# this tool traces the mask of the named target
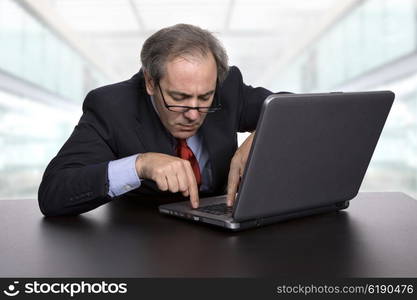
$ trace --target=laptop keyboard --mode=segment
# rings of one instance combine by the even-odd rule
[[[205,206],[200,207],[196,209],[196,210],[207,213],[218,215],[227,215],[232,213],[233,209],[233,207],[229,207],[226,203],[220,203],[222,204],[217,204]]]

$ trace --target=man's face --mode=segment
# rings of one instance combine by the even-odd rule
[[[156,109],[158,110],[161,121],[168,131],[176,138],[185,139],[195,134],[204,121],[206,114],[193,109],[186,112],[176,112],[168,110],[165,106],[161,93],[161,90],[167,105],[175,105],[195,107],[200,106],[209,107],[213,102],[216,85],[217,73],[216,63],[211,53],[205,57],[200,56],[194,57],[189,56],[185,57],[178,57],[167,62],[164,76],[159,83],[160,88],[145,75],[147,92],[154,97]]]

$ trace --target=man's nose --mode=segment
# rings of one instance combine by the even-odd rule
[[[200,116],[200,112],[196,109],[192,109],[188,110],[188,111],[184,113],[184,117],[188,119],[193,121],[199,119]]]
[[[188,119],[189,120],[194,121],[200,118],[200,112],[196,109],[191,109],[184,113],[184,117]],[[198,99],[194,98],[186,104],[191,107],[197,107],[199,106],[199,102]]]

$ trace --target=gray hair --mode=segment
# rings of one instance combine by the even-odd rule
[[[178,24],[173,26],[164,28],[151,35],[145,42],[142,48],[141,55],[142,68],[157,84],[165,74],[165,66],[168,61],[179,56],[192,56],[201,55],[205,57],[211,52],[216,62],[217,68],[217,77],[220,84],[226,78],[228,70],[228,58],[225,50],[220,41],[210,32],[194,25],[184,24]]]

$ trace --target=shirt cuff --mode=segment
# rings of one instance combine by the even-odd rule
[[[108,195],[112,197],[118,196],[137,188],[141,186],[141,181],[136,171],[136,159],[139,154],[135,154],[121,159],[110,161],[108,165],[108,172],[109,188]]]

